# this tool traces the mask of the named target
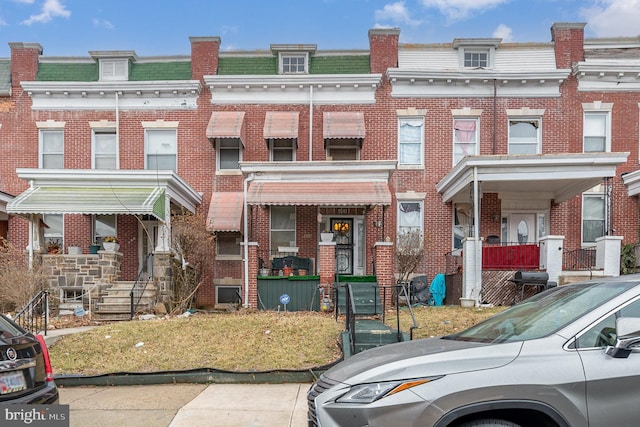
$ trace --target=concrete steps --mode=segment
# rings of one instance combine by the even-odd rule
[[[131,316],[131,302],[130,293],[135,282],[117,281],[111,286],[103,290],[93,310],[94,319],[105,321],[115,321],[130,320]],[[154,308],[157,297],[157,288],[153,283],[149,283],[145,289],[139,301],[136,312],[147,312]]]

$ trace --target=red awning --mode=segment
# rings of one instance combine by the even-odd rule
[[[267,112],[266,114],[264,126],[264,139],[286,139],[291,138],[298,139],[299,112]]]
[[[245,137],[245,131],[244,120],[245,112],[220,111],[216,112],[214,111],[211,116],[206,131],[206,136],[209,138],[240,138],[244,146]]]
[[[211,201],[207,221],[209,230],[214,231],[242,231],[243,198],[243,192],[214,192]]]
[[[364,117],[362,112],[325,112],[323,115],[323,135],[325,139],[334,138],[356,138],[363,139],[365,135]]]
[[[251,182],[248,189],[247,202],[252,205],[285,205],[336,206],[352,206],[391,205],[391,194],[387,184],[382,182],[279,182]]]

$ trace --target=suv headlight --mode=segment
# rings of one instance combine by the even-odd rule
[[[371,403],[386,396],[392,395],[401,391],[439,379],[441,376],[433,377],[411,380],[406,380],[372,383],[354,385],[343,395],[335,401],[339,403],[359,403],[364,404]]]

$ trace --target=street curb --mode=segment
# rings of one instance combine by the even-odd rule
[[[135,385],[170,384],[185,383],[216,383],[227,384],[238,383],[247,384],[312,383],[316,381],[320,374],[338,362],[332,364],[307,370],[280,370],[257,372],[236,372],[205,368],[186,371],[176,371],[149,373],[115,373],[92,376],[70,375],[55,376],[54,379],[57,385],[70,387],[77,386],[102,386]]]

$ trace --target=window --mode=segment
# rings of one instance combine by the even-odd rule
[[[241,150],[242,144],[240,138],[219,138],[216,145],[217,149],[217,170],[235,170],[239,169],[239,163],[241,160]]]
[[[637,300],[603,319],[594,326],[590,328],[580,335],[576,341],[575,348],[590,348],[603,347],[609,345],[615,345],[617,336],[616,329],[616,319],[622,317],[640,317],[640,301]]]
[[[423,219],[422,210],[423,202],[421,201],[403,201],[398,203],[398,234],[404,234],[416,231],[420,232],[422,235],[424,222]]]
[[[478,155],[478,119],[454,119],[454,144],[453,163],[456,164],[465,156],[470,155]]]
[[[57,243],[61,248],[64,247],[63,243],[64,229],[63,225],[64,223],[64,216],[61,214],[44,214],[42,220],[46,226],[44,230],[44,236],[45,248],[48,243]]]
[[[469,50],[465,49],[464,54],[464,68],[489,68],[489,52],[486,50]]]
[[[609,133],[608,128],[609,116],[609,112],[585,112],[584,115],[583,134],[584,146],[583,148],[584,152],[606,152],[610,150]]]
[[[398,132],[399,138],[399,165],[404,166],[419,166],[423,164],[424,119],[420,118],[399,118],[399,128]]]
[[[241,256],[241,237],[240,233],[236,232],[216,232],[216,236],[217,256]]]
[[[94,235],[93,242],[98,245],[102,244],[104,237],[109,236],[117,236],[116,219],[116,215],[94,215],[93,220],[93,233]]]
[[[64,134],[63,130],[40,130],[40,167],[46,169],[60,169],[64,168]]]
[[[307,71],[306,62],[307,64],[307,54],[280,54],[281,70],[281,74],[295,74],[306,73]]]
[[[604,236],[605,232],[605,199],[604,194],[600,193],[601,194],[584,194],[583,197],[582,220],[582,239],[583,243],[595,243],[597,238]]]
[[[268,142],[270,148],[271,160],[274,161],[291,161],[295,160],[295,155],[296,139],[285,138],[287,139],[269,139]]]
[[[176,129],[146,129],[146,169],[151,170],[170,170],[177,171],[177,134]]]
[[[453,209],[454,218],[453,237],[453,249],[462,249],[463,245],[463,240],[469,236],[470,221],[469,212],[469,204],[454,204]]]
[[[117,138],[115,129],[110,129],[106,130],[94,130],[93,137],[93,169],[117,169]]]
[[[296,237],[295,233],[296,223],[296,216],[295,207],[291,206],[271,206],[271,253],[278,253],[278,246],[291,247],[296,247]]]
[[[218,285],[215,287],[216,291],[216,304],[241,304],[241,286],[224,286]]]
[[[112,59],[108,60],[104,59],[100,59],[100,80],[128,80],[128,59]]]
[[[327,156],[333,160],[359,160],[360,144],[359,139],[354,139],[350,138],[346,139],[331,138],[326,140],[327,146]]]
[[[509,122],[509,154],[540,154],[540,123],[540,119],[511,119]]]

